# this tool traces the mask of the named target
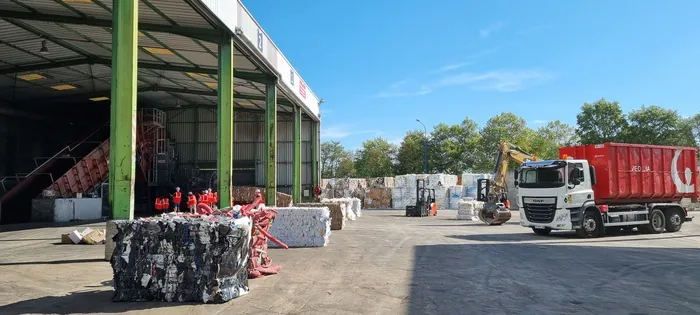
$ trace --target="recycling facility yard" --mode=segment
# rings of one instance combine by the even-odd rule
[[[694,293],[700,284],[700,229],[695,222],[687,223],[680,232],[651,235],[631,232],[594,239],[580,239],[571,232],[555,232],[543,238],[518,225],[518,214],[502,226],[488,226],[475,222],[454,220],[457,211],[443,210],[435,217],[405,217],[402,210],[367,210],[359,220],[349,222],[343,230],[333,231],[329,246],[315,248],[269,249],[273,262],[284,266],[279,274],[250,280],[250,294],[223,304],[154,303],[150,302],[117,303],[109,301],[113,295],[111,266],[104,259],[104,246],[59,245],[60,235],[77,228],[73,226],[23,229],[12,231],[12,226],[5,226],[0,238],[0,314],[140,313],[146,311],[150,314],[541,314],[692,314],[700,312],[700,295]],[[82,225],[102,229],[105,223]]]

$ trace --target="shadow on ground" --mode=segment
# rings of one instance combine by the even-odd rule
[[[605,237],[592,240],[579,237],[574,231],[557,231],[545,236],[541,236],[537,235],[532,232],[526,233],[492,234],[447,235],[446,237],[464,240],[484,242],[511,242],[534,241],[545,241],[537,244],[589,244],[593,242],[597,243],[616,242],[629,242],[649,240],[676,239],[699,237],[699,234],[685,235],[681,235],[670,233],[659,235],[653,238],[649,238],[650,235],[635,231],[608,233]],[[624,238],[630,236],[639,236],[632,238]]]
[[[95,259],[83,259],[63,260],[41,261],[17,262],[12,262],[0,263],[0,266],[13,266],[34,265],[54,265],[69,264],[86,263],[101,262],[105,262],[105,260],[101,258]]]
[[[697,291],[700,281],[700,249],[676,248],[649,248],[597,247],[536,244],[472,244],[415,246],[414,264],[409,302],[409,314],[567,314],[573,311],[580,314],[700,314],[700,294],[688,294]]]
[[[108,313],[112,314],[130,311],[145,311],[151,309],[174,306],[176,304],[163,302],[112,302],[113,290],[93,290],[91,291],[74,292],[64,296],[50,296],[34,299],[22,301],[4,306],[0,306],[0,314],[6,314],[10,315],[31,313],[34,314],[45,314]],[[187,303],[177,303],[177,305],[187,305]]]

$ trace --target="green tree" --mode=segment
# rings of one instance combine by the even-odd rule
[[[538,159],[558,159],[558,149],[561,147],[574,145],[578,144],[579,139],[575,128],[557,120],[546,123],[548,124],[537,129],[531,144],[532,149],[531,153],[538,157]]]
[[[329,142],[323,142],[321,145],[321,172],[323,178],[334,178],[337,176],[338,170],[340,163],[346,155],[345,149],[339,142],[335,141],[331,141]]]
[[[630,143],[660,145],[687,146],[696,146],[697,144],[692,133],[692,128],[688,121],[679,115],[677,111],[671,109],[667,109],[654,105],[649,106],[643,106],[639,109],[633,111],[628,114],[628,118],[629,124],[625,130],[624,135],[624,141]]]
[[[460,174],[465,171],[473,169],[479,157],[476,153],[479,149],[480,141],[480,137],[477,123],[467,117],[460,125],[449,125],[442,123],[435,126],[431,134],[429,149],[429,164],[431,172],[441,173]]]
[[[492,172],[501,141],[507,141],[517,146],[526,151],[531,152],[531,143],[535,135],[534,131],[528,127],[524,119],[512,113],[506,112],[498,115],[489,119],[484,127],[480,132],[481,137],[479,158],[474,170],[488,172]]]
[[[412,174],[423,173],[424,167],[424,146],[425,136],[422,131],[409,131],[404,137],[398,149],[397,156],[397,163],[395,167],[395,174]]]
[[[625,129],[627,125],[627,121],[619,104],[617,101],[608,101],[602,98],[592,104],[586,103],[581,107],[581,112],[577,116],[577,131],[580,137],[582,144],[595,144],[607,142],[621,141]]]
[[[685,119],[681,122],[682,128],[685,132],[689,133],[689,138],[692,138],[694,143],[696,147],[700,146],[700,113]]]
[[[352,151],[344,151],[342,156],[340,158],[336,172],[336,177],[338,178],[355,177],[356,173],[354,158]]]
[[[358,150],[355,162],[355,167],[357,171],[357,176],[362,177],[375,177],[394,176],[394,161],[397,149],[384,138],[379,137],[374,139],[363,142],[362,148]]]

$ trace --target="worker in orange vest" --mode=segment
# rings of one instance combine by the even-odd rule
[[[208,201],[210,202],[207,204],[211,207],[212,207],[214,203],[214,199],[212,190],[210,187],[207,191]]]
[[[209,205],[209,195],[207,190],[204,190],[200,196],[200,198],[199,203],[203,203],[207,205]]]
[[[181,195],[180,188],[176,186],[175,191],[172,196],[173,197],[174,209],[175,212],[179,212],[180,208],[180,205],[182,201],[182,197]]]
[[[163,206],[162,201],[160,197],[156,197],[155,200],[155,208],[156,212],[159,212],[163,210]]]
[[[170,210],[169,197],[163,197],[162,199],[161,197],[162,209],[163,211],[168,212]]]
[[[196,209],[196,206],[197,202],[196,198],[192,192],[189,192],[188,195],[187,205],[190,212],[191,213],[195,213]]]

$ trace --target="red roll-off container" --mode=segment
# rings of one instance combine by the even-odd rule
[[[684,198],[698,199],[700,195],[700,178],[698,170],[697,150],[695,148],[615,143],[606,143],[602,144],[587,145],[559,148],[560,159],[586,159],[595,169],[597,184],[593,187],[596,204],[646,203],[661,202],[677,202]]]

